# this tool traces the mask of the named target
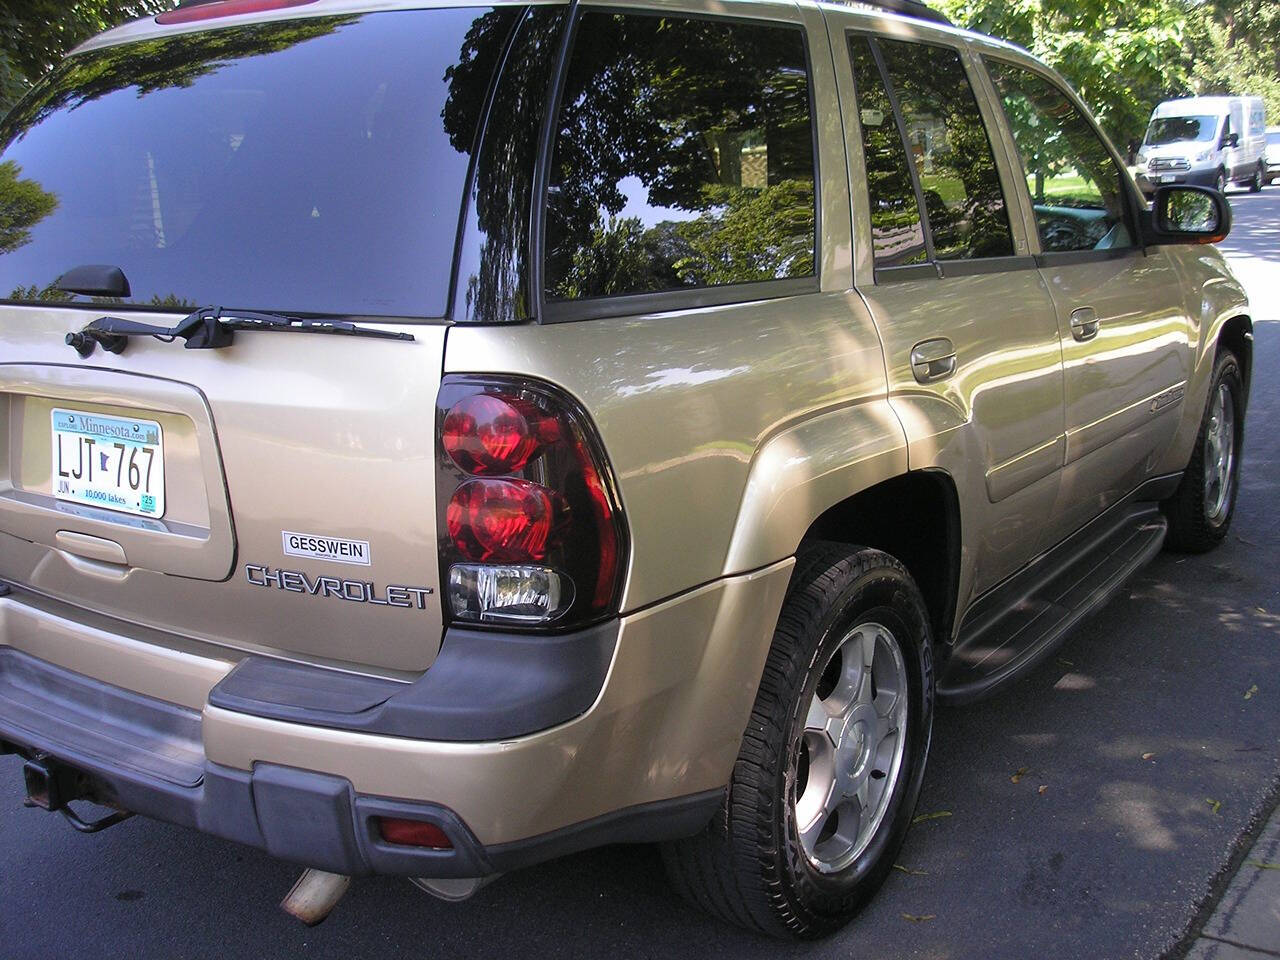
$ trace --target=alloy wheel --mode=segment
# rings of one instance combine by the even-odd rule
[[[1204,502],[1205,517],[1216,522],[1228,512],[1232,493],[1232,479],[1235,463],[1235,407],[1233,395],[1227,383],[1220,383],[1215,393],[1210,412],[1210,420],[1205,433],[1203,458],[1205,467]]]
[[[855,861],[866,849],[883,821],[902,769],[907,730],[908,676],[901,648],[888,627],[868,621],[852,628],[827,661],[805,717],[799,748],[795,753],[792,786],[792,805],[800,844],[809,863],[821,873],[839,873]]]

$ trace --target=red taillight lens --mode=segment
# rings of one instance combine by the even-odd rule
[[[162,13],[155,17],[156,22],[162,24],[177,24],[245,14],[269,11],[303,5],[314,2],[316,0],[209,0],[209,2],[193,4]]]
[[[558,424],[553,420],[543,417],[535,407],[518,399],[490,394],[474,394],[459,401],[445,416],[441,437],[444,450],[464,472],[477,476],[510,474],[523,468],[543,444],[555,442],[559,437]]]
[[[615,612],[625,564],[626,534],[617,495],[599,439],[579,405],[556,387],[512,378],[448,375],[442,381],[437,405],[439,448],[437,486],[440,508],[442,582],[448,592],[447,608],[455,619],[475,623],[501,623],[526,628],[573,629]]]
[[[441,828],[431,823],[397,818],[377,817],[379,832],[383,840],[392,844],[440,849],[451,849],[453,845],[449,838]]]
[[[465,559],[481,561],[518,562],[541,561],[545,558],[553,521],[552,492],[537,484],[515,479],[476,479],[464,483],[454,491],[446,512],[446,523],[449,537]]]

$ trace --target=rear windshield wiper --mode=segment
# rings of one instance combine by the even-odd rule
[[[167,342],[182,338],[187,349],[216,349],[232,344],[235,331],[299,332],[407,341],[415,341],[413,334],[361,326],[345,321],[299,318],[279,314],[225,309],[220,307],[206,307],[195,311],[172,327],[162,327],[109,316],[98,318],[79,331],[66,334],[65,341],[83,357],[88,357],[99,344],[110,353],[123,353],[129,337],[148,336]]]

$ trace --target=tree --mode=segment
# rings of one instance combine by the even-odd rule
[[[66,3],[55,0],[0,0],[0,114],[4,113],[73,47],[96,33],[126,21],[160,12],[173,6],[173,0],[76,0]]]
[[[1129,140],[1141,136],[1155,102],[1186,92],[1189,80],[1184,53],[1187,13],[1184,0],[935,0],[935,5],[958,24],[1017,43],[1059,71],[1086,102],[1114,142],[1123,148]]]

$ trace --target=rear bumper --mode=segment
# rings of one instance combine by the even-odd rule
[[[505,681],[501,656],[479,673],[458,672],[431,697],[415,684],[395,684],[317,668],[295,669],[251,658],[235,663],[141,641],[80,624],[46,601],[17,591],[0,598],[0,738],[26,754],[41,753],[88,775],[95,794],[132,811],[258,847],[283,859],[347,874],[385,873],[443,877],[483,876],[608,842],[662,840],[695,833],[715,811],[739,748],[792,564],[789,560],[761,571],[716,582],[611,624],[601,678],[578,714],[545,729],[501,735],[570,708],[582,685],[562,680],[580,672],[543,660],[544,676],[529,687]],[[451,838],[452,850],[426,850],[385,844],[372,820],[381,815],[434,822]],[[474,688],[486,680],[518,707],[496,720],[468,708],[491,699]],[[603,647],[597,632],[577,649],[586,658]],[[551,690],[551,712],[530,691]],[[448,725],[446,707],[459,717],[456,726]]]

